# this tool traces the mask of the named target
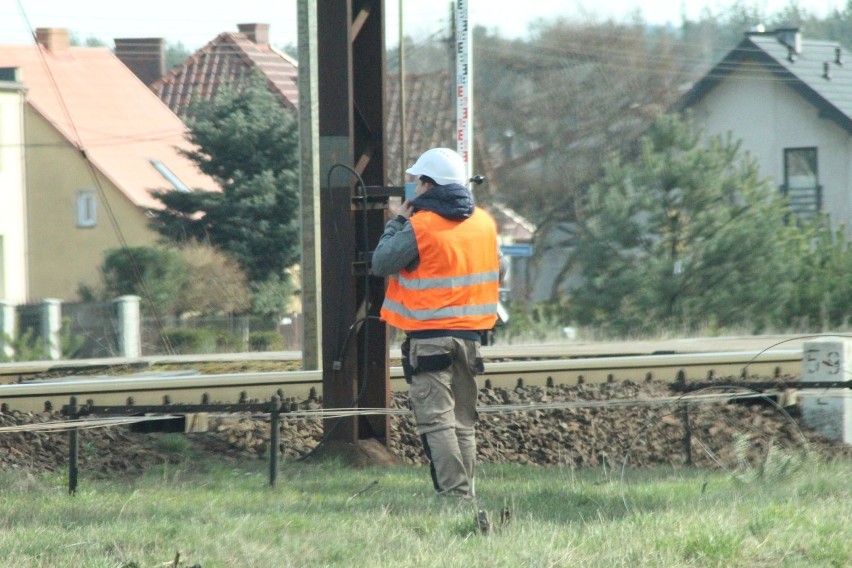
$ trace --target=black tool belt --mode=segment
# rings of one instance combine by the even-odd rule
[[[430,372],[439,371],[449,368],[452,364],[452,356],[449,354],[437,354],[425,356],[418,356],[417,367],[415,367],[411,364],[410,353],[410,342],[411,336],[407,336],[401,345],[401,360],[404,376],[407,383],[411,384],[413,376],[421,371],[426,371]],[[482,357],[477,357],[475,363],[475,370],[476,374],[480,374],[484,372],[484,363]]]

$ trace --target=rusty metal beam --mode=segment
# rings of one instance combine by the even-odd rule
[[[387,208],[387,198],[367,199],[352,170],[360,176],[366,186],[386,186],[384,158],[384,78],[385,72],[383,0],[319,0],[317,12],[319,117],[322,244],[323,383],[324,405],[329,408],[360,407],[388,407],[390,403],[390,383],[388,367],[388,333],[385,324],[378,320],[378,312],[384,296],[384,279],[365,275],[365,260],[368,250],[375,245],[383,229]],[[389,430],[388,415],[327,420],[325,424],[328,440],[355,443],[366,438],[376,438],[386,443]]]

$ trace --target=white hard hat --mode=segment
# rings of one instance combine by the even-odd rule
[[[433,148],[423,153],[417,160],[406,172],[414,176],[427,176],[433,179],[439,185],[454,183],[465,185],[467,181],[465,163],[456,151],[446,148]]]

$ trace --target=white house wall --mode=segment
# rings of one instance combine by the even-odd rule
[[[27,293],[26,262],[26,236],[24,149],[24,97],[22,86],[16,83],[0,82],[0,302],[19,303],[25,302]]]
[[[696,119],[703,123],[708,133],[725,135],[730,131],[759,162],[762,175],[772,178],[772,182],[777,189],[784,183],[784,148],[817,147],[819,183],[823,186],[823,211],[829,213],[833,227],[845,223],[847,237],[852,238],[852,170],[852,142],[848,133],[830,120],[819,117],[817,108],[769,72],[756,70],[753,64],[748,67],[748,76],[734,74],[721,82],[691,108]]]

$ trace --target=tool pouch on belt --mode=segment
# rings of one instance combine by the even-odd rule
[[[422,372],[432,372],[441,371],[448,368],[452,365],[453,361],[452,357],[450,353],[437,353],[426,355],[419,353],[416,354],[416,364],[412,365],[411,361],[410,346],[410,339],[406,338],[401,347],[402,362],[403,370],[407,383],[411,384],[413,375]]]
[[[401,345],[401,361],[405,380],[409,384],[411,384],[413,375],[414,375],[415,371],[410,362],[410,338],[406,337],[406,338]]]
[[[452,364],[452,356],[448,353],[437,353],[439,354],[425,355],[417,355],[417,367],[414,373],[421,371],[433,372],[443,370],[449,368]]]

